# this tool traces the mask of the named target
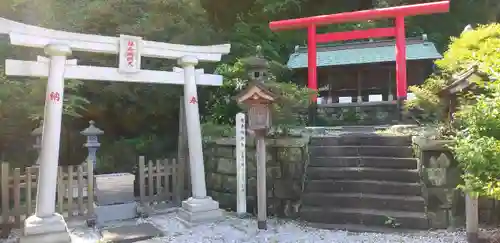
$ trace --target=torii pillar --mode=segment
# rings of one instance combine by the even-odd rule
[[[270,29],[276,31],[282,30],[308,28],[308,87],[316,92],[318,88],[317,79],[317,55],[316,44],[321,43],[359,39],[390,37],[395,36],[396,42],[396,82],[398,103],[400,107],[406,98],[407,94],[406,51],[405,26],[404,18],[410,16],[449,12],[449,0],[443,1],[386,8],[359,11],[309,17],[285,20],[271,22],[269,25]],[[343,32],[321,34],[317,34],[316,27],[319,26],[338,23],[355,22],[380,19],[386,19],[388,18],[395,19],[395,27],[383,28],[377,28],[365,30],[358,30]],[[316,94],[311,97],[313,104],[316,104]]]

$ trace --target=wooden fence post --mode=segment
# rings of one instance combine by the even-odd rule
[[[465,197],[466,219],[466,234],[468,243],[477,243],[479,239],[478,236],[478,228],[479,230],[478,221],[478,197],[473,195],[470,194],[472,193],[465,192]]]
[[[171,161],[171,165],[172,165],[171,169],[172,181],[173,185],[172,186],[172,199],[175,204],[178,205],[182,199],[182,195],[183,193],[182,189],[183,181],[181,182],[179,178],[181,170],[183,174],[183,172],[180,168],[180,166],[175,158],[174,157]],[[169,177],[165,178],[168,179],[168,178]]]
[[[58,211],[62,216],[64,212],[64,195],[66,190],[66,186],[64,182],[64,174],[62,166],[59,166],[58,168],[57,179],[58,184],[57,193],[57,199]]]
[[[33,213],[32,200],[32,179],[33,181],[32,175],[37,174],[32,172],[33,168],[31,167],[27,167],[25,176],[26,175],[25,179],[26,187],[26,199],[27,215],[31,215]]]
[[[77,168],[77,187],[78,195],[77,199],[78,207],[78,214],[79,216],[83,216],[84,214],[84,204],[83,200],[84,196],[84,190],[83,190],[85,186],[84,184],[83,171],[83,167],[82,165],[78,165]],[[74,190],[71,190],[70,197],[73,197],[73,194]],[[87,193],[88,196],[91,193]]]
[[[162,176],[161,175],[161,169],[162,164],[159,162],[161,162],[158,158],[155,163],[155,178],[156,192],[155,199],[156,201],[161,200],[163,191],[160,189],[162,188],[161,183]]]
[[[87,210],[87,215],[90,219],[90,217],[94,218],[94,181],[93,168],[94,170],[93,164],[91,161],[87,161]]]
[[[68,218],[74,217],[73,216],[73,187],[74,175],[74,167],[71,165],[68,166],[67,183],[67,189],[62,192],[64,196],[66,192],[71,192],[71,194],[67,196],[68,200],[68,204],[67,208],[68,212]],[[63,177],[63,181],[64,179],[64,174],[60,176]],[[64,208],[63,211],[61,212],[64,212]]]
[[[139,159],[139,184],[140,198],[140,202],[143,203],[145,202],[145,162],[145,158],[144,156],[140,156]]]
[[[9,213],[10,209],[9,196],[9,173],[10,167],[9,169],[9,164],[5,162],[1,164],[1,174],[0,181],[1,179],[1,184],[2,214],[2,220],[4,224],[9,222]]]
[[[13,214],[15,221],[15,225],[20,227],[21,225],[21,214],[22,214],[20,206],[21,192],[20,180],[21,178],[20,168],[16,168],[14,169],[13,178],[13,183],[12,187],[14,203]]]
[[[147,166],[148,178],[148,194],[147,199],[149,203],[153,198],[154,194],[153,174],[153,165],[152,160],[148,160]]]
[[[178,146],[177,151],[178,149],[177,159],[179,164],[178,169],[179,167],[178,174],[178,184],[180,196],[175,202],[180,205],[181,201],[186,197],[186,188],[189,192],[191,191],[190,182],[190,177],[186,176],[189,171],[189,156],[187,156],[188,149],[187,142],[187,131],[185,113],[184,100],[183,96],[180,97],[179,112],[179,125]]]

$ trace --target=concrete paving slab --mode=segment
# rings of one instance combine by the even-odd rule
[[[113,228],[106,229],[101,232],[102,236],[102,240],[105,242],[122,243],[129,243],[147,240],[156,237],[160,237],[164,235],[161,231],[151,224],[147,223],[143,223],[136,225],[125,225]]]

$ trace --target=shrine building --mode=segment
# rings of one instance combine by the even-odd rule
[[[326,113],[327,121],[338,120],[345,120],[346,115],[338,109],[349,107],[363,107],[362,111],[358,108],[355,112],[355,121],[347,122],[347,124],[389,124],[395,122],[394,112],[396,114],[396,65],[395,40],[391,39],[384,40],[343,43],[317,45],[317,71],[318,89],[319,95],[317,101],[318,113]],[[406,38],[407,80],[407,86],[422,84],[427,77],[433,72],[434,60],[442,58],[434,43],[428,40],[425,34],[419,38]],[[294,81],[299,84],[307,85],[307,68],[308,62],[307,47],[296,46],[294,53],[290,55],[287,66],[294,71]],[[363,117],[375,115],[379,118],[362,119]],[[406,99],[411,99],[415,96],[409,92]],[[332,125],[330,121],[323,125]]]
[[[317,46],[317,53],[319,104],[372,102],[387,101],[391,102],[396,99],[395,60],[395,40],[380,40],[378,41],[366,41],[362,42],[326,44]],[[433,61],[442,57],[435,47],[434,43],[428,40],[425,34],[419,38],[407,38],[407,46],[408,86],[422,83],[433,72]],[[295,79],[300,83],[307,84],[307,47],[299,47],[290,55],[287,66],[295,72]]]

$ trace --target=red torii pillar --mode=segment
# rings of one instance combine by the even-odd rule
[[[308,87],[313,90],[317,91],[318,87],[317,82],[317,57],[316,44],[328,42],[370,38],[390,37],[395,36],[396,40],[396,64],[397,96],[399,103],[406,99],[407,93],[406,54],[406,43],[404,18],[408,16],[422,15],[436,13],[443,13],[449,11],[449,0],[443,1],[386,8],[334,14],[277,21],[271,22],[269,25],[270,29],[274,31],[292,29],[308,28]],[[321,34],[316,33],[317,26],[339,23],[381,19],[386,18],[395,18],[395,27],[385,28],[377,28],[365,30],[356,30],[352,31]],[[316,103],[317,96],[315,94],[311,100]]]

